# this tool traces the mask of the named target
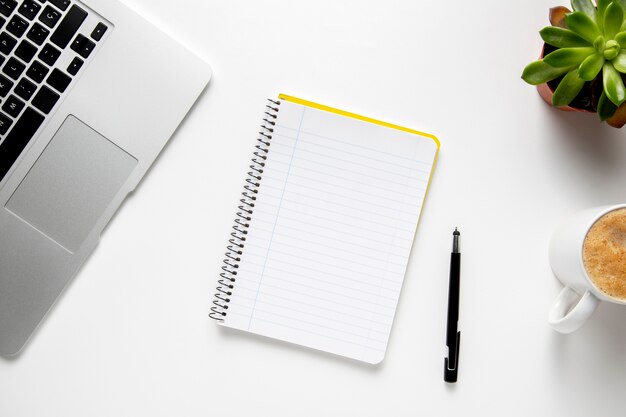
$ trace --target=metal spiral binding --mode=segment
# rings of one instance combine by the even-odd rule
[[[258,192],[265,167],[276,119],[281,102],[269,99],[261,128],[250,167],[251,171],[247,175],[240,205],[234,223],[233,228],[223,263],[222,270],[209,316],[213,319],[223,321],[226,316],[235,286],[237,273],[245,245],[246,238],[254,210]]]

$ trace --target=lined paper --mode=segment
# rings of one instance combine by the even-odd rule
[[[418,221],[438,147],[433,139],[281,99],[268,156],[228,311],[224,325],[371,363],[379,363],[384,357]]]

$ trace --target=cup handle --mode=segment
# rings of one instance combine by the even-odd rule
[[[581,297],[574,291],[568,287],[564,287],[557,297],[554,304],[549,313],[549,317],[548,321],[552,328],[558,332],[566,334],[571,333],[580,328],[592,314],[595,310],[600,301],[592,294],[587,290]]]

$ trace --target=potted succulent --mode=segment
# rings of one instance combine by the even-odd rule
[[[626,88],[624,83],[626,71],[626,0],[598,0],[596,5],[590,0],[571,0],[572,11],[562,6],[550,9],[550,19],[551,25],[541,30],[540,34],[545,43],[540,59],[529,64],[523,71],[522,77],[528,84],[536,85],[541,96],[549,103],[561,110],[596,112],[601,120],[606,121],[611,126],[621,128],[626,122]]]

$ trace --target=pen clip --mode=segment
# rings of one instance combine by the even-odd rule
[[[455,343],[452,347],[448,346],[449,351],[448,356],[444,360],[444,381],[451,383],[457,382],[458,371],[459,353],[461,335],[461,331],[457,332]]]

